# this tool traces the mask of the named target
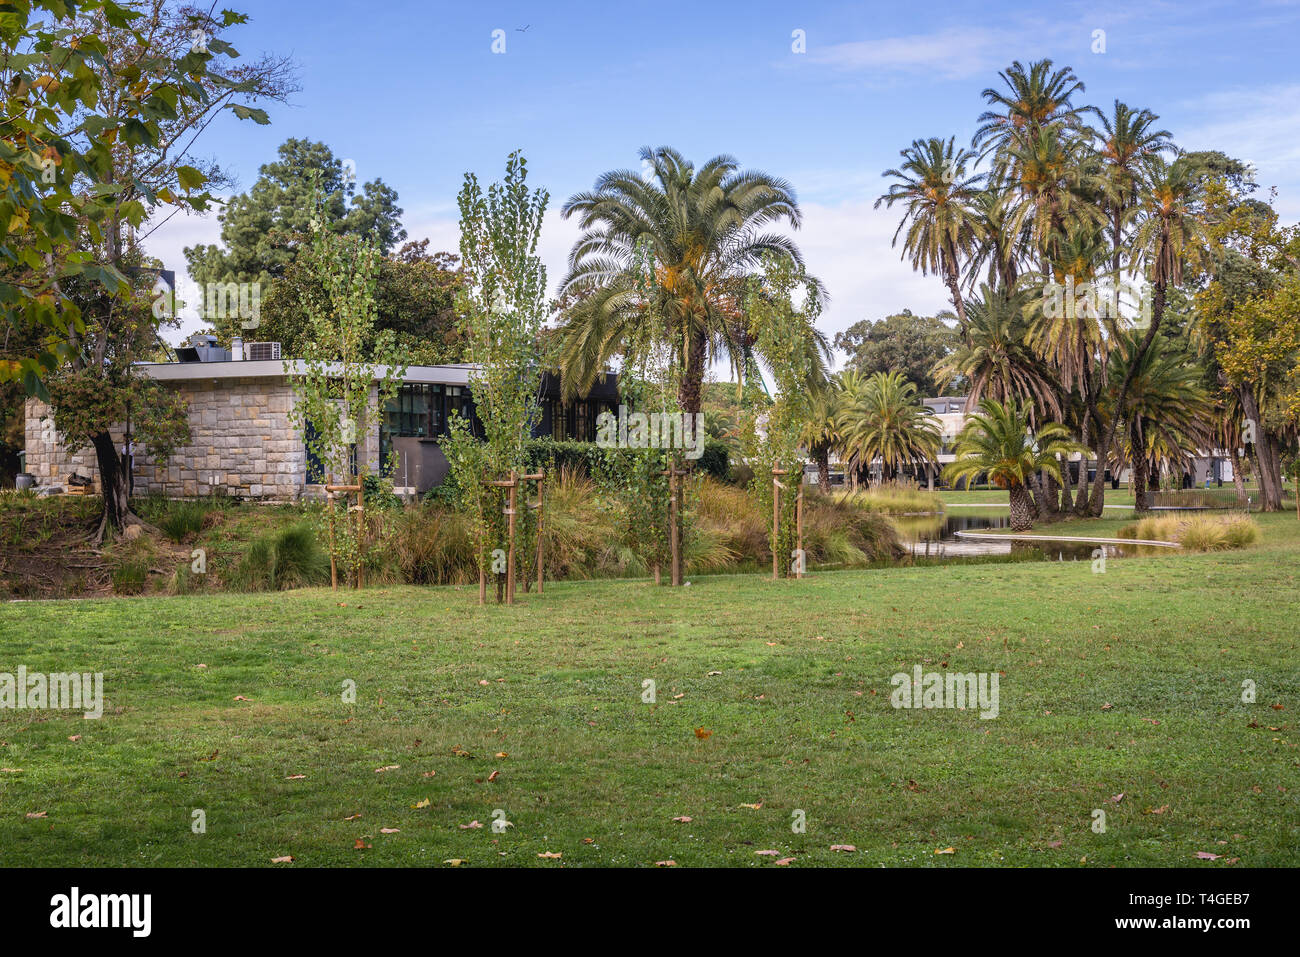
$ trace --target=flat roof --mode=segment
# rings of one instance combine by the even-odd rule
[[[204,362],[139,363],[139,367],[147,375],[159,381],[189,381],[203,379],[254,378],[281,378],[306,372],[306,363],[302,360],[233,360]],[[406,383],[460,385],[469,385],[469,374],[475,367],[469,364],[426,366],[413,365],[407,367],[402,381]],[[387,366],[378,366],[374,369],[376,378],[383,378],[388,372]]]

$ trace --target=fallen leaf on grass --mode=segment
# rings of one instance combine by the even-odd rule
[[[674,822],[681,823],[688,823],[692,822],[692,818],[688,816],[679,816],[672,819]]]
[[[777,850],[771,849],[769,850],[760,850],[753,852],[758,856],[779,856],[781,853]]]
[[[712,731],[699,726],[694,732],[696,737],[701,740],[706,739],[712,735]]]
[[[503,751],[495,753],[495,757],[499,759],[504,759],[508,757],[508,753]]]
[[[1144,813],[1149,814],[1163,814],[1169,810],[1169,805],[1163,805],[1158,808],[1149,808],[1145,809]]]
[[[431,804],[431,800],[427,798],[422,800],[411,806],[412,809],[421,809],[429,807]]]
[[[1056,849],[1061,847],[1063,842],[1058,840],[1056,841],[1048,842],[1047,847],[1052,849]]]
[[[0,768],[0,773],[21,773],[23,769],[11,768]]]
[[[742,803],[740,807],[756,810],[761,809],[763,805],[761,801],[758,803],[752,804]]]
[[[489,774],[488,779],[487,777],[488,782],[494,782],[500,774],[499,770],[495,770]]]
[[[345,821],[350,821],[360,819],[362,816],[360,812],[354,814],[344,818]]]
[[[537,856],[544,859],[558,859],[562,858],[562,852],[540,852]]]
[[[937,855],[951,855],[956,853],[954,846],[941,849],[936,849],[934,853]]]
[[[1125,798],[1125,794],[1122,792],[1108,799],[1109,802],[1118,804]]]
[[[375,773],[383,773],[388,771],[400,769],[400,765],[389,765],[381,767],[375,769]]]
[[[306,778],[306,774],[295,774],[286,777],[285,780],[297,780]]]
[[[400,828],[381,828],[380,831],[381,834],[391,834],[400,832]]]
[[[472,829],[480,829],[484,826],[479,821],[473,820],[468,824],[458,825],[459,828],[463,830]]]
[[[594,843],[594,838],[583,838],[583,844],[590,845]]]
[[[473,757],[472,753],[458,746],[451,748],[451,752],[454,756],[471,758]]]
[[[853,845],[845,845],[837,844],[830,846],[830,850],[834,852],[847,852],[849,853],[856,852],[857,848]]]
[[[271,863],[291,863],[294,861],[294,857],[290,855],[284,855],[286,856],[276,857],[271,859]]]
[[[723,673],[720,671],[713,671],[707,672],[707,676],[719,676]]]
[[[774,866],[786,866],[793,862],[796,859],[792,857],[787,857],[776,861]]]
[[[69,742],[76,742],[82,739],[82,735],[76,734],[68,737]]]
[[[458,867],[465,863],[465,859],[449,859],[442,862],[453,867]]]
[[[1206,860],[1215,860],[1220,859],[1221,855],[1203,851],[1199,851],[1195,853],[1195,858]]]
[[[25,815],[27,819],[37,819],[46,818],[48,812],[43,811],[41,812],[29,812]]]
[[[675,861],[670,859],[671,860],[658,861],[654,862],[656,867],[673,867],[677,866]]]
[[[235,696],[233,700],[238,701],[250,701],[247,697],[241,695]]]
[[[436,776],[436,771],[432,770],[423,773],[422,776],[427,778]]]

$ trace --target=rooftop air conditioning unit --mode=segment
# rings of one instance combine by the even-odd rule
[[[269,360],[281,360],[281,342],[252,342],[245,344],[246,355],[250,361]]]

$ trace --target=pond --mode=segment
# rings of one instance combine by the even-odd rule
[[[1061,541],[1030,542],[996,541],[958,538],[956,532],[1009,529],[1010,521],[1007,514],[977,515],[954,515],[943,513],[892,516],[892,520],[898,529],[903,545],[915,556],[934,558],[957,558],[978,556],[1040,553],[1043,560],[1060,561],[1091,561],[1094,549],[1103,548],[1107,558],[1134,554],[1136,550],[1131,546]],[[1051,534],[1041,528],[1035,528],[1030,534]]]

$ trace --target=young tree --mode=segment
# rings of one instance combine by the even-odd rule
[[[540,410],[537,400],[545,358],[540,353],[541,331],[546,315],[546,272],[537,251],[543,216],[550,196],[544,189],[528,190],[527,165],[518,150],[508,156],[504,181],[492,184],[485,193],[474,174],[467,173],[459,197],[463,283],[458,300],[466,360],[476,366],[469,381],[474,406],[483,429],[483,442],[472,436],[468,419],[452,416],[445,448],[456,486],[478,522],[479,568],[486,574],[491,568],[491,552],[507,547],[501,492],[485,488],[485,483],[525,472],[525,446]]]
[[[369,456],[369,438],[376,433],[382,409],[395,396],[406,371],[392,331],[375,332],[375,285],[381,256],[376,241],[330,231],[323,216],[312,221],[312,244],[303,255],[325,295],[302,302],[311,328],[300,363],[285,359],[285,372],[293,375],[295,401],[289,417],[303,431],[309,452],[321,464],[326,484],[363,484],[378,463]],[[330,543],[336,559],[342,556],[344,566],[359,568],[365,559],[367,545],[351,522],[343,521]]]

